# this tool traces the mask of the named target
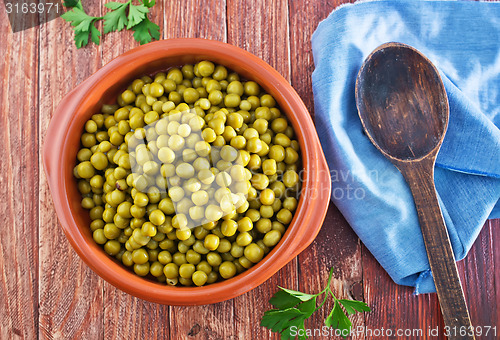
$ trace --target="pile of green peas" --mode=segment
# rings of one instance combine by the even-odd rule
[[[256,82],[240,80],[239,75],[209,61],[202,61],[194,65],[187,65],[137,79],[117,97],[117,104],[104,106],[86,122],[74,172],[82,198],[82,207],[89,210],[94,241],[103,246],[105,252],[120,261],[140,276],[151,276],[170,285],[201,286],[230,278],[259,262],[281,239],[292,219],[300,192],[300,151],[293,129],[281,112],[272,96],[264,92]]]

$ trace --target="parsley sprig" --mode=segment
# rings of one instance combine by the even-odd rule
[[[291,334],[299,334],[299,330],[303,330],[305,335],[305,320],[309,318],[313,313],[322,308],[330,295],[334,300],[334,306],[329,315],[325,321],[325,325],[340,330],[342,335],[349,334],[352,326],[351,322],[341,306],[343,306],[349,316],[358,312],[367,312],[371,311],[367,304],[361,301],[337,299],[330,288],[333,272],[333,267],[330,271],[327,285],[322,291],[316,294],[308,294],[279,287],[281,289],[268,301],[277,309],[272,309],[265,312],[261,321],[261,325],[281,335],[281,339],[284,340],[295,338]],[[323,301],[316,307],[317,298],[325,294]],[[308,338],[304,336],[298,336],[300,340]]]
[[[75,34],[75,43],[78,49],[87,45],[89,41],[89,37],[95,44],[99,45],[100,41],[101,33],[94,24],[100,20],[104,20],[103,28],[105,34],[115,31],[120,31],[125,29],[134,31],[133,37],[142,45],[149,42],[153,39],[160,39],[159,26],[149,20],[148,15],[150,8],[155,5],[155,0],[140,0],[138,5],[134,5],[132,0],[123,3],[117,2],[109,2],[104,5],[111,10],[102,17],[96,17],[88,15],[83,8],[81,0],[65,0],[64,5],[71,9],[62,15],[62,18],[73,26]]]

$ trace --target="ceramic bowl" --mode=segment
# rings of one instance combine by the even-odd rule
[[[313,122],[307,109],[290,84],[275,70],[261,59],[237,47],[225,43],[201,39],[174,39],[155,42],[134,49],[121,55],[103,67],[65,96],[55,111],[49,126],[43,152],[43,161],[56,211],[63,230],[74,249],[86,264],[102,278],[118,288],[137,297],[158,303],[177,305],[197,305],[214,303],[236,297],[260,285],[301,252],[313,241],[320,229],[328,207],[331,187],[328,169]],[[188,63],[194,63],[203,60],[210,60],[238,73],[244,78],[255,81],[275,98],[280,108],[294,127],[300,144],[303,168],[301,197],[292,221],[278,245],[257,264],[248,270],[228,280],[201,287],[179,287],[171,286],[138,276],[115,259],[107,255],[99,245],[94,242],[89,226],[90,220],[88,212],[81,207],[81,196],[72,172],[76,162],[76,154],[80,147],[80,137],[83,131],[85,122],[105,104],[113,103],[117,95],[127,87],[134,78],[147,74],[151,74]]]

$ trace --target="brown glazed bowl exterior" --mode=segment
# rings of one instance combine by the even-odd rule
[[[134,296],[157,303],[176,305],[197,305],[215,303],[236,297],[260,285],[301,252],[312,242],[320,230],[329,203],[331,186],[328,168],[314,125],[308,111],[298,95],[287,81],[276,71],[261,59],[239,48],[225,43],[202,39],[174,39],[155,42],[130,50],[107,64],[65,96],[55,111],[49,126],[43,152],[43,161],[56,211],[63,229],[72,246],[85,263],[101,277],[116,287]],[[81,207],[81,197],[72,171],[76,163],[76,156],[85,122],[106,103],[114,103],[116,97],[135,78],[146,74],[150,74],[187,63],[194,63],[205,59],[221,64],[258,84],[275,98],[279,106],[293,125],[299,140],[304,170],[301,197],[292,221],[278,245],[260,262],[248,270],[228,280],[201,287],[174,287],[138,276],[107,254],[93,240],[89,226],[90,220],[88,212]]]

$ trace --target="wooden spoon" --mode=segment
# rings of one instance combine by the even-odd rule
[[[436,288],[445,324],[450,327],[451,339],[474,339],[474,336],[461,336],[460,334],[469,333],[472,327],[448,234],[438,202],[434,181],[434,164],[448,125],[449,113],[449,106],[444,86],[437,70],[427,58],[414,48],[400,43],[387,43],[377,48],[365,61],[359,72],[356,83],[356,103],[361,121],[370,140],[402,173],[412,192],[416,207],[426,249]]]

